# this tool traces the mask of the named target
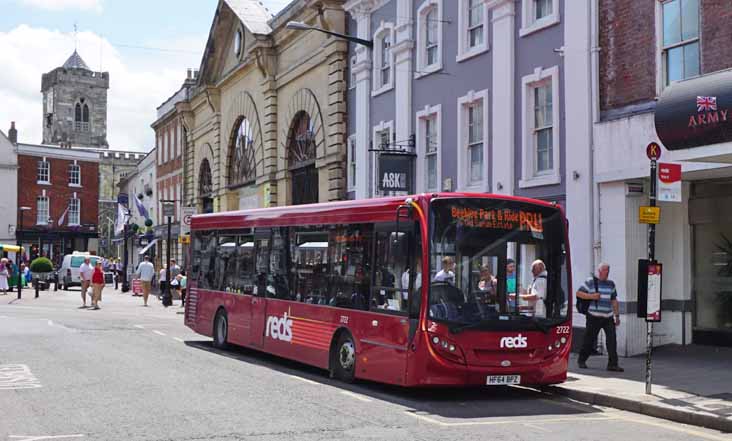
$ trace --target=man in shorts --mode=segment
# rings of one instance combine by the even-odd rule
[[[80,276],[81,282],[81,297],[84,304],[79,308],[86,308],[86,294],[91,285],[94,269],[90,262],[90,258],[85,256],[84,260],[79,269]]]
[[[148,298],[150,293],[152,280],[155,274],[155,270],[154,265],[150,261],[149,256],[145,255],[143,261],[139,264],[136,272],[137,276],[141,281],[143,290],[143,294],[144,306],[148,306]]]

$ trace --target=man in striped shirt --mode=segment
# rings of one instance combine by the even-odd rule
[[[605,332],[608,357],[607,371],[624,372],[624,369],[618,365],[618,359],[616,345],[616,334],[615,327],[620,324],[619,309],[616,290],[614,282],[608,278],[610,267],[607,263],[601,263],[597,268],[596,275],[588,278],[576,293],[577,297],[591,301],[586,318],[586,326],[582,348],[579,355],[578,364],[579,368],[587,368],[586,362],[592,352],[593,345],[601,328]]]

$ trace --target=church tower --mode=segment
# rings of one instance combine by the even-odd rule
[[[109,87],[109,72],[93,72],[75,50],[65,63],[42,76],[43,112],[43,144],[67,145],[85,147],[108,148],[107,136],[107,91]]]

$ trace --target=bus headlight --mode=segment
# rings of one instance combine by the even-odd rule
[[[565,337],[561,337],[560,340],[561,344],[565,344],[567,342],[567,338]]]
[[[465,364],[465,358],[462,349],[455,343],[445,337],[433,334],[429,334],[429,340],[436,352],[448,360]]]

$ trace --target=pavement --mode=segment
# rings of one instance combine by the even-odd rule
[[[577,354],[572,354],[567,382],[547,390],[587,403],[602,405],[692,425],[711,428],[726,432],[732,432],[732,348],[692,345],[669,345],[653,349],[652,358],[652,395],[645,394],[645,355],[620,359],[620,363],[626,371],[622,373],[605,371],[607,360],[605,356],[592,356],[588,362],[589,369],[580,369],[577,365]]]
[[[651,404],[638,405],[630,411],[613,409],[619,402],[601,403],[601,397],[618,393],[620,383],[642,395],[642,359],[620,359],[627,371],[619,376],[600,370],[606,361],[600,357],[590,359],[591,370],[570,373],[569,382],[545,392],[519,387],[409,390],[366,382],[349,385],[330,379],[325,371],[247,349],[233,348],[223,351],[214,349],[208,337],[197,335],[183,325],[179,302],[166,309],[153,297],[148,308],[142,307],[142,299],[105,288],[100,310],[79,309],[79,290],[43,292],[38,300],[26,289],[22,301],[15,300],[15,294],[0,298],[0,440],[80,439],[119,440],[445,440],[509,439],[514,440],[645,440],[651,438],[676,441],[695,439],[732,441],[729,431],[679,423],[644,415]],[[706,355],[706,348],[658,349],[654,390],[671,409],[693,406],[712,414],[724,412],[690,400],[695,391],[706,399],[729,388],[729,352],[721,351],[716,358]],[[686,394],[682,399],[664,392],[668,384],[674,384],[673,391]]]

